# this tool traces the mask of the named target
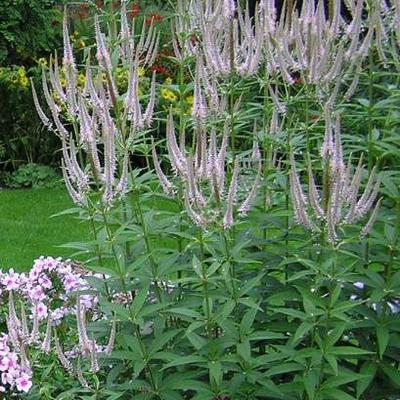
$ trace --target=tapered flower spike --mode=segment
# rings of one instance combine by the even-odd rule
[[[30,340],[32,343],[36,343],[38,341],[39,337],[39,321],[38,310],[38,306],[36,303],[34,306],[33,319],[33,323],[32,330],[30,336]]]
[[[76,205],[81,206],[85,206],[87,202],[86,196],[81,192],[75,189],[70,176],[65,165],[64,161],[62,159],[62,172],[65,184],[68,192],[72,200]]]
[[[45,126],[49,129],[53,128],[52,127],[52,123],[51,122],[44,112],[40,105],[35,88],[32,78],[31,79],[31,85],[33,98],[35,107],[40,119],[44,125]]]
[[[125,151],[123,159],[122,170],[121,176],[119,181],[116,187],[115,191],[119,196],[123,197],[128,193],[129,189],[129,155],[128,151]]]
[[[77,111],[76,90],[77,83],[76,78],[77,73],[76,69],[75,60],[73,54],[72,46],[69,39],[68,22],[66,9],[65,7],[63,22],[63,36],[64,50],[63,65],[65,69],[66,81],[66,98],[69,108],[70,113],[74,115]]]
[[[63,62],[64,66],[70,65],[74,67],[75,69],[75,60],[73,54],[72,46],[70,42],[69,35],[67,9],[65,6],[64,10],[63,25],[63,45],[64,51]]]
[[[67,359],[62,349],[57,333],[56,329],[54,327],[54,338],[56,353],[59,360],[61,364],[67,372],[71,373],[72,374],[74,370],[72,363]]]
[[[41,350],[46,353],[49,353],[51,349],[51,345],[52,327],[52,321],[50,313],[47,320],[47,322],[46,329],[44,338],[41,346]]]
[[[177,144],[176,139],[172,110],[170,110],[167,120],[167,125],[166,129],[167,137],[167,148],[172,167],[175,173],[179,173],[185,175],[187,169],[186,160],[180,149]]]
[[[112,352],[115,344],[116,335],[117,327],[115,317],[112,322],[112,325],[109,337],[109,340],[106,347],[105,352],[107,355],[111,355]]]
[[[19,336],[18,333],[21,326],[21,321],[18,319],[15,307],[13,292],[12,290],[9,291],[8,312],[8,317],[13,330],[16,334],[17,338]]]
[[[22,301],[21,306],[21,332],[23,339],[24,343],[25,342],[29,339],[29,333],[28,322],[25,309],[24,303]]]
[[[153,118],[156,94],[156,74],[157,73],[153,72],[151,85],[149,102],[145,112],[143,116],[143,125],[146,127],[150,126]]]
[[[300,182],[296,167],[293,153],[291,153],[290,158],[291,166],[289,174],[291,195],[296,221],[301,225],[308,229],[314,229],[314,226],[311,221],[307,212],[307,208],[308,204]]]
[[[82,354],[90,354],[91,350],[91,346],[90,342],[88,338],[86,327],[86,320],[85,315],[86,311],[84,306],[82,305],[80,300],[80,296],[77,297],[76,312],[77,328],[79,344]]]
[[[202,74],[200,60],[196,66],[196,70],[194,86],[194,99],[192,115],[194,119],[200,120],[204,120],[208,114],[207,107],[204,96],[202,92],[201,84],[200,79]]]
[[[121,43],[120,47],[121,57],[127,63],[132,55],[132,51],[131,34],[130,28],[127,17],[126,3],[123,0],[121,8],[121,26],[120,35]]]
[[[96,56],[98,60],[99,65],[103,67],[106,73],[107,81],[109,88],[111,99],[114,106],[116,105],[116,101],[118,94],[115,82],[113,76],[112,71],[112,67],[111,58],[101,31],[100,26],[98,15],[95,15],[95,32],[96,38],[97,52]]]
[[[99,367],[97,354],[96,343],[94,339],[91,340],[90,352],[91,370],[92,373],[96,373],[98,372],[100,368]]]
[[[360,234],[360,239],[362,239],[366,237],[370,232],[376,220],[381,202],[382,200],[382,198],[380,198],[377,202],[374,208],[368,221],[361,231]]]
[[[56,51],[54,58],[55,59],[50,58],[49,69],[49,75],[51,84],[56,93],[59,97],[62,102],[66,102],[67,100],[65,92],[61,84],[60,72],[59,71],[57,52]]]
[[[261,162],[256,177],[249,193],[239,208],[238,211],[242,216],[246,215],[255,201],[257,193],[258,188],[260,184],[261,178],[262,169],[261,166]]]
[[[204,208],[206,203],[204,198],[198,187],[197,181],[194,169],[194,160],[192,156],[188,156],[187,159],[187,170],[186,174],[187,182],[188,197],[191,203],[195,205],[199,208]]]
[[[234,162],[234,166],[231,180],[227,197],[226,204],[226,211],[223,220],[223,225],[224,229],[228,229],[233,226],[234,222],[233,217],[233,211],[236,200],[238,185],[239,164],[239,160],[237,157]]]
[[[310,204],[318,218],[322,219],[325,217],[325,213],[320,205],[320,198],[315,182],[313,175],[312,168],[310,160],[308,162],[308,195]]]
[[[327,160],[331,158],[333,156],[334,150],[333,136],[332,129],[331,112],[330,105],[328,104],[324,107],[325,123],[325,134],[323,143],[320,150],[320,154],[323,160]]]
[[[78,380],[82,387],[87,388],[89,388],[90,387],[86,379],[84,378],[82,370],[79,361],[76,368],[76,376]]]
[[[188,195],[189,190],[186,190],[184,194],[184,202],[186,210],[186,211],[188,215],[194,223],[200,227],[205,227],[207,224],[207,220],[193,209],[190,201]]]
[[[61,122],[59,116],[60,110],[58,106],[56,105],[54,100],[49,91],[44,70],[42,70],[42,84],[44,95],[53,118],[54,123],[56,128],[55,133],[62,139],[66,139],[69,137],[69,133]]]
[[[8,316],[6,316],[6,320],[5,318],[8,335],[8,337],[13,347],[17,350],[21,349],[20,348],[20,345],[19,336],[18,332],[15,326]]]
[[[224,17],[228,19],[233,19],[235,16],[236,11],[236,7],[235,0],[222,0],[223,2],[223,6],[222,4],[223,10],[222,12]]]
[[[152,156],[155,170],[160,183],[163,190],[166,194],[171,194],[174,192],[174,188],[172,183],[171,183],[163,172],[160,166],[157,154],[155,147],[154,139],[155,138],[151,137],[152,147]]]

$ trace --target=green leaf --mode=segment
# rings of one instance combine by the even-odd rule
[[[136,318],[141,310],[147,299],[149,290],[149,286],[145,286],[135,294],[135,297],[130,308],[132,314],[134,318]]]
[[[336,376],[338,375],[338,367],[337,360],[335,356],[331,354],[324,354],[324,357],[329,364],[333,371]]]
[[[374,354],[373,352],[355,347],[351,346],[339,346],[329,349],[329,353],[336,355],[353,356],[367,355]]]
[[[212,382],[219,388],[222,383],[222,378],[223,374],[222,367],[221,363],[218,361],[209,361],[208,365],[210,380]]]
[[[202,316],[199,312],[185,308],[171,308],[167,310],[165,310],[169,313],[177,314],[179,315],[188,317],[198,319],[202,318]]]
[[[316,371],[312,370],[310,371],[309,371],[303,375],[303,381],[305,389],[307,393],[308,397],[309,400],[314,400],[315,396],[315,389],[317,385],[318,381],[318,377]]]
[[[179,357],[175,360],[171,362],[166,364],[162,369],[163,370],[173,367],[178,366],[190,364],[199,363],[203,363],[207,361],[204,357],[193,355],[191,356],[187,356]]]
[[[244,315],[240,324],[240,333],[242,337],[246,335],[248,333],[250,333],[252,327],[258,310],[254,308],[249,308]]]
[[[305,368],[301,365],[297,363],[293,363],[287,362],[289,363],[283,363],[274,367],[270,368],[266,373],[266,376],[269,377],[276,375],[285,374],[296,371],[300,371],[304,369]]]
[[[378,344],[379,353],[379,357],[381,360],[383,356],[387,346],[389,342],[389,331],[387,327],[383,325],[380,325],[376,327],[376,332]]]
[[[313,329],[314,325],[314,323],[306,321],[303,321],[298,327],[294,335],[292,340],[292,344],[295,346],[305,335]]]
[[[172,339],[178,334],[182,331],[179,329],[174,329],[176,330],[172,330],[164,332],[161,336],[156,337],[156,338],[151,344],[150,348],[149,357],[153,355],[158,351],[163,348],[165,344],[169,342]]]
[[[383,362],[380,366],[382,370],[396,386],[400,387],[400,371],[396,368],[388,364],[383,364]]]
[[[247,340],[245,340],[237,344],[237,353],[241,356],[244,361],[249,362],[251,357],[251,351],[250,342]]]
[[[190,342],[196,350],[199,350],[207,345],[207,340],[194,332],[188,332],[187,331],[186,336]]]
[[[330,388],[325,390],[321,391],[321,394],[323,394],[323,399],[326,400],[330,399],[337,400],[356,400],[354,397],[346,393],[341,390],[333,388]]]
[[[245,298],[241,298],[239,299],[239,303],[243,304],[258,311],[262,311],[264,310],[249,297]]]
[[[358,380],[356,387],[357,397],[358,398],[363,394],[373,380],[376,374],[377,370],[377,366],[375,362],[371,361],[366,361],[362,366],[360,370],[360,373],[365,376]]]
[[[202,279],[204,278],[203,275],[202,266],[200,261],[194,254],[192,261],[192,265],[194,270],[198,276]]]
[[[239,287],[239,293],[240,297],[244,296],[245,295],[251,290],[258,285],[264,274],[262,274],[253,278],[246,282],[243,286]]]

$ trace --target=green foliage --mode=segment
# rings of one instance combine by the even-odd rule
[[[0,89],[1,93],[0,100],[0,145],[6,152],[0,156],[1,170],[15,170],[20,164],[35,162],[53,164],[55,159],[54,153],[57,146],[57,140],[44,133],[34,107],[30,89],[29,78],[36,80],[40,75],[42,61],[61,46],[61,26],[60,21],[61,9],[56,7],[61,3],[49,0],[3,0],[0,9],[0,66]]]
[[[336,242],[328,241],[329,223],[324,219],[314,231],[304,230],[293,218],[288,175],[290,153],[295,151],[301,182],[307,177],[307,162],[312,165],[318,188],[325,183],[318,158],[324,134],[323,107],[315,86],[298,82],[290,86],[277,78],[274,84],[287,109],[280,117],[280,126],[273,135],[269,131],[273,105],[268,96],[268,81],[261,75],[252,80],[230,76],[218,88],[230,101],[230,110],[219,113],[208,123],[220,133],[225,121],[229,121],[230,143],[226,173],[230,178],[234,156],[247,154],[255,137],[260,144],[264,157],[263,179],[255,206],[243,220],[235,215],[235,225],[227,230],[220,221],[206,228],[196,226],[189,217],[181,195],[185,182],[179,184],[174,199],[162,194],[148,158],[149,148],[146,134],[130,137],[124,129],[130,124],[119,113],[118,98],[111,114],[122,128],[115,146],[121,146],[117,159],[128,149],[135,160],[145,154],[147,168],[130,170],[127,196],[110,204],[104,204],[97,176],[84,194],[88,199],[81,209],[66,210],[92,227],[87,241],[65,243],[64,247],[76,251],[74,255],[85,258],[87,268],[108,276],[106,281],[91,279],[98,291],[102,311],[118,324],[114,353],[100,358],[101,370],[96,374],[83,370],[90,387],[82,388],[71,376],[58,385],[59,369],[51,375],[43,365],[36,381],[46,378],[47,386],[36,386],[29,396],[85,399],[232,400],[389,400],[397,398],[400,388],[400,272],[399,247],[400,223],[398,113],[399,82],[393,65],[390,75],[371,63],[365,66],[354,102],[341,98],[335,109],[342,114],[344,154],[353,160],[366,153],[366,176],[377,164],[382,178],[382,205],[376,224],[367,238],[360,238],[358,234],[367,221],[361,220],[350,226],[339,226],[340,236]],[[158,134],[164,129],[168,100],[172,98],[177,132],[185,135],[188,146],[195,143],[193,121],[188,112],[189,104],[182,101],[193,89],[185,80],[185,72],[192,72],[192,63],[169,57],[178,71],[177,84],[163,84],[178,97],[164,96],[157,116]],[[90,338],[103,339],[108,330],[94,318],[88,325]],[[20,173],[22,182],[32,181],[30,167]],[[124,300],[116,302],[113,293],[124,293]],[[114,66],[117,79],[125,71],[119,66]],[[89,162],[81,167],[86,173],[94,168]],[[241,180],[242,190],[248,192],[248,182]],[[232,105],[240,96],[241,108]]]
[[[33,59],[38,58],[42,55],[50,53],[59,46],[60,33],[59,22],[60,10],[55,8],[56,2],[52,0],[3,0],[0,9],[0,63],[4,65],[5,63],[12,64],[23,64],[27,62],[31,63]]]
[[[50,188],[61,185],[60,177],[54,170],[54,169],[48,166],[32,163],[30,164],[22,165],[8,177],[7,181],[7,185],[11,188]]]

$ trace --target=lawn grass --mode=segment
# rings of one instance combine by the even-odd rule
[[[32,264],[33,260],[41,255],[68,257],[72,256],[73,250],[66,248],[56,247],[68,242],[83,241],[89,237],[89,227],[71,215],[65,215],[53,218],[51,216],[74,206],[65,190],[61,188],[48,189],[0,190],[0,269],[6,269],[12,267],[18,270],[27,270]]]

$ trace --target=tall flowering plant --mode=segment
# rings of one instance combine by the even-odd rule
[[[322,2],[304,1],[299,10],[288,0],[279,16],[273,1],[261,1],[253,19],[236,1],[200,1],[177,1],[171,39],[174,54],[169,57],[178,74],[160,86],[153,74],[147,95],[140,93],[140,75],[154,63],[159,41],[154,18],[139,29],[128,20],[126,1],[117,25],[110,26],[108,37],[99,17],[95,17],[96,59],[87,56],[83,84],[78,83],[79,72],[69,40],[68,21],[64,19],[64,54],[61,68],[55,57],[42,77],[49,113],[35,100],[42,122],[60,136],[65,184],[82,217],[92,225],[92,241],[76,245],[88,257],[87,268],[93,270],[71,301],[70,324],[76,331],[75,344],[64,340],[62,329],[53,329],[53,348],[61,364],[82,386],[82,392],[101,398],[201,399],[359,399],[374,392],[382,376],[390,388],[400,370],[390,354],[397,345],[389,320],[396,312],[396,298],[399,288],[394,271],[398,264],[392,252],[383,278],[377,271],[379,258],[372,246],[386,198],[380,199],[380,167],[369,163],[369,177],[365,180],[362,159],[355,166],[347,150],[346,124],[341,128],[337,103],[357,86],[357,76],[349,83],[348,72],[361,67],[371,47],[380,45],[378,33],[391,26],[382,15],[383,5],[369,7],[365,1],[348,1],[349,19],[342,18],[340,1],[332,1],[327,11]],[[19,311],[10,298],[7,341],[18,331]],[[46,302],[46,328],[38,332],[46,338],[47,326],[54,324]],[[134,164],[138,151],[146,154],[144,169]],[[158,112],[157,93],[171,106]],[[121,69],[126,73],[126,86],[117,84]],[[33,318],[29,336],[37,331]],[[322,167],[312,161],[319,155]]]

